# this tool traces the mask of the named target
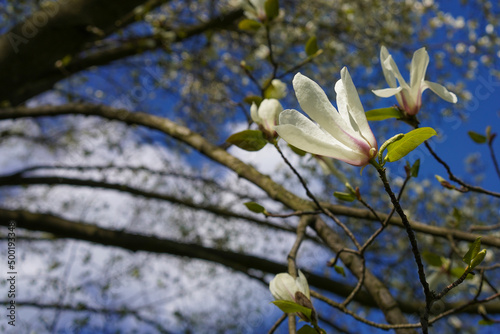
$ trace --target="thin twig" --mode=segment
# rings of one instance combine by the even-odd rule
[[[348,248],[344,248],[337,252],[337,253],[333,261],[328,261],[327,266],[331,267],[335,266],[340,256],[343,252],[355,254],[359,256],[360,255],[359,251],[353,250]]]
[[[440,293],[435,295],[434,298],[435,301],[439,300],[445,296],[448,292],[455,288],[463,282],[469,274],[470,272],[470,270],[466,270],[459,278],[452,283],[445,287]]]
[[[359,250],[361,246],[354,235],[352,233],[335,215],[328,210],[324,208],[312,193],[309,189],[305,181],[302,177],[285,156],[279,147],[276,141],[274,145],[277,150],[282,158],[292,171],[298,178],[300,182],[305,190],[307,195],[315,204],[319,210],[320,210],[330,218],[340,227],[341,227],[353,242]]]
[[[373,208],[363,201],[360,202],[367,207],[381,223],[382,225],[366,240],[364,244],[361,248],[359,252],[363,255],[369,245],[383,232],[387,226],[395,211],[395,207],[393,207],[388,215],[387,215],[385,220],[383,222],[381,219]],[[412,176],[408,175],[405,180],[398,194],[397,198],[398,202],[400,201],[407,184],[411,177]]]
[[[490,270],[499,269],[500,267],[500,263],[498,263],[488,266],[478,266],[477,269],[486,271]]]
[[[500,223],[498,224],[486,226],[473,225],[469,227],[468,231],[470,232],[479,231],[492,231],[498,229],[500,229]]]
[[[431,154],[446,170],[450,179],[451,180],[459,184],[467,190],[485,194],[496,197],[500,198],[500,193],[489,191],[484,189],[480,187],[474,186],[467,184],[458,178],[452,173],[451,169],[446,162],[439,157],[433,150],[428,142],[424,142],[425,145]]]
[[[270,217],[285,218],[296,216],[312,215],[316,215],[321,213],[323,213],[319,210],[315,211],[295,211],[291,213],[285,214],[275,214],[267,212],[265,215]]]
[[[488,140],[488,145],[490,152],[491,157],[497,174],[500,179],[500,168],[496,157],[495,152],[492,145],[493,141],[496,137],[497,136],[493,135],[492,136],[490,140]]]
[[[278,69],[278,64],[275,60],[273,51],[270,31],[270,27],[267,23],[265,26],[266,36],[268,44],[269,52],[269,60],[271,64],[273,67],[273,72],[271,78],[271,80],[269,80],[268,85],[270,85],[272,80],[272,79],[276,78],[277,73]],[[264,89],[266,88],[268,87],[264,87]]]
[[[425,311],[421,318],[422,330],[424,334],[428,334],[428,323],[430,308],[433,301],[433,295],[426,280],[425,273],[415,234],[406,215],[401,207],[399,202],[392,190],[386,176],[385,169],[378,167],[377,170],[382,181],[385,189],[389,196],[394,207],[399,215],[400,216],[409,238],[412,250],[418,270],[419,279],[424,291],[426,303]]]
[[[283,313],[281,317],[275,322],[268,332],[268,334],[270,334],[274,333],[281,324],[287,317],[287,314],[285,313]]]
[[[395,329],[418,328],[422,325],[418,323],[410,324],[398,324],[394,325],[382,324],[371,321],[364,318],[349,310],[341,304],[334,301],[326,297],[315,291],[311,290],[310,292],[311,296],[320,300],[339,310],[348,315],[361,322],[373,327],[382,329],[386,330]]]
[[[500,293],[495,293],[495,294],[491,296],[481,300],[473,300],[463,304],[463,305],[450,309],[429,320],[429,324],[431,324],[446,316],[456,313],[464,309],[477,304],[481,304],[486,303],[490,301],[499,297],[500,297]]]
[[[363,286],[365,278],[366,270],[366,262],[364,256],[360,256],[361,263],[362,267],[362,271],[361,276],[358,281],[355,287],[348,296],[341,304],[343,307],[347,307],[348,304],[352,301]]]
[[[324,51],[320,50],[316,54],[305,59],[298,63],[291,68],[287,70],[283,73],[277,76],[278,79],[280,79],[288,75],[297,71],[302,67],[311,62]]]

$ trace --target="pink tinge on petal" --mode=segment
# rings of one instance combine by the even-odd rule
[[[350,161],[346,159],[338,159],[355,166],[363,166],[367,165],[374,155],[372,148],[375,148],[378,152],[376,138],[372,138],[376,141],[373,143],[375,147],[372,147],[368,140],[364,138],[362,134],[360,134],[360,137],[355,137],[350,134],[342,129],[341,129],[346,135],[350,137],[351,140],[350,145],[352,150],[357,151],[364,155],[366,158],[361,161],[357,162]]]
[[[412,116],[417,114],[420,108],[420,107],[419,103],[415,103],[411,98],[412,97],[405,95],[403,90],[400,94],[402,105],[400,105],[401,109],[403,109],[407,114]]]

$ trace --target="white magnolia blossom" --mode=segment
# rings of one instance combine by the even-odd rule
[[[293,80],[293,85],[298,101],[302,108],[317,124],[316,124],[296,110],[290,109],[283,111],[279,118],[279,125],[274,128],[280,136],[291,145],[310,153],[334,158],[356,166],[365,166],[377,154],[377,142],[368,124],[364,110],[347,68],[341,69],[341,80],[337,81],[335,88],[337,95],[337,104],[339,111],[335,109],[324,92],[318,84],[300,73],[296,74]]]
[[[287,87],[285,83],[278,79],[272,79],[271,84],[266,90],[265,94],[266,98],[270,98],[281,99],[285,97],[287,93]]]
[[[259,107],[253,102],[251,108],[251,117],[253,121],[266,130],[271,134],[275,133],[274,127],[277,123],[279,115],[283,110],[282,106],[278,100],[274,99],[264,99],[261,103]]]
[[[373,90],[373,93],[381,97],[389,97],[395,95],[399,103],[399,107],[409,115],[416,115],[421,108],[422,100],[422,93],[428,88],[440,97],[446,101],[453,103],[457,103],[457,98],[455,94],[450,92],[443,86],[439,84],[425,80],[425,76],[429,61],[429,56],[425,48],[421,48],[414,53],[411,64],[410,77],[410,86],[403,78],[394,60],[386,48],[383,45],[380,52],[380,57],[382,69],[387,82],[391,88]]]
[[[262,21],[266,20],[265,4],[266,0],[242,0],[242,6],[245,11],[244,12],[245,16],[251,19]]]
[[[300,292],[310,299],[310,292],[309,288],[308,283],[303,273],[300,270],[298,271],[299,275],[295,280],[289,273],[281,273],[275,276],[271,281],[269,285],[270,292],[276,300],[282,300],[294,302],[297,302],[296,297],[296,292]]]

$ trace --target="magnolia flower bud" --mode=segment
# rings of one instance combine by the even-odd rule
[[[271,293],[276,300],[281,300],[293,302],[312,310],[311,315],[312,319],[310,319],[301,313],[297,315],[305,321],[311,322],[316,320],[316,313],[310,299],[310,290],[306,279],[303,273],[299,269],[298,276],[295,280],[289,273],[281,273],[275,276],[271,282],[269,288]]]
[[[278,118],[280,113],[283,109],[279,101],[275,99],[264,99],[261,103],[259,107],[253,102],[250,110],[252,120],[256,123],[265,131],[273,137],[274,137],[275,133],[274,127],[277,123]]]
[[[271,83],[267,89],[266,89],[264,94],[266,98],[270,99],[272,98],[277,99],[281,99],[285,97],[287,93],[287,88],[286,84],[278,79],[272,79]]]

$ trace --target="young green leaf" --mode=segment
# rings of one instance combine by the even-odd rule
[[[440,267],[443,265],[443,261],[442,257],[434,253],[427,251],[423,251],[422,254],[423,259],[430,265],[436,267]]]
[[[317,40],[316,36],[311,36],[306,43],[305,47],[305,51],[308,57],[312,56],[317,53],[319,49],[317,44]]]
[[[247,151],[258,151],[264,147],[268,143],[264,136],[262,132],[258,130],[246,130],[232,135],[225,141]]]
[[[457,278],[459,278],[469,269],[465,269],[462,267],[456,267],[450,270],[450,274]],[[466,279],[470,280],[474,278],[474,275],[470,273],[469,273],[466,278]]]
[[[258,106],[259,106],[263,99],[261,98],[263,97],[252,95],[248,95],[250,96],[245,97],[243,101],[251,106],[253,102],[254,103]]]
[[[344,268],[336,265],[334,267],[335,271],[345,277],[346,276],[345,273]]]
[[[279,308],[285,313],[294,313],[298,312],[303,313],[306,317],[310,319],[311,317],[312,310],[306,307],[300,305],[296,303],[290,301],[280,300],[276,300],[272,302],[274,304]]]
[[[468,251],[463,258],[463,262],[469,266],[471,265],[472,261],[478,254],[480,250],[481,242],[481,237],[478,237],[471,245]]]
[[[429,127],[424,127],[413,130],[406,134],[399,140],[394,142],[387,146],[387,154],[384,160],[391,162],[397,161],[405,156],[425,141],[431,137],[437,134],[435,130]]]
[[[357,198],[356,197],[355,195],[350,193],[339,192],[335,191],[333,195],[338,199],[344,201],[352,202],[353,201]]]
[[[241,30],[251,31],[255,31],[259,29],[262,26],[260,22],[250,19],[243,19],[243,20],[239,22],[238,27]]]
[[[271,20],[275,18],[279,15],[279,1],[277,0],[266,0],[264,4],[264,7],[268,20]]]
[[[401,118],[402,116],[401,112],[397,108],[393,107],[388,107],[390,108],[386,108],[374,109],[370,110],[365,113],[366,116],[368,121],[378,121],[387,119],[392,118]]]
[[[257,213],[265,213],[266,211],[266,209],[262,206],[259,204],[255,202],[247,202],[243,204],[251,211]]]
[[[486,320],[487,319],[483,319],[478,322],[479,325],[487,326],[495,324],[495,321],[494,321],[490,319]]]
[[[486,249],[482,249],[472,260],[470,266],[471,269],[473,269],[477,266],[483,261],[485,257],[487,252]]]
[[[439,175],[435,175],[435,179],[436,178],[438,182],[442,183],[444,182],[448,182],[448,181]]]
[[[300,156],[305,156],[307,152],[304,151],[292,145],[288,144],[288,145],[292,151],[296,154]]]
[[[476,143],[481,144],[485,143],[487,141],[487,137],[478,133],[472,131],[468,131],[468,134],[471,139]]]
[[[318,334],[318,332],[312,327],[308,325],[305,325],[297,331],[297,334]]]
[[[420,164],[420,159],[417,159],[412,166],[410,170],[410,175],[415,178],[418,177],[419,170]]]

